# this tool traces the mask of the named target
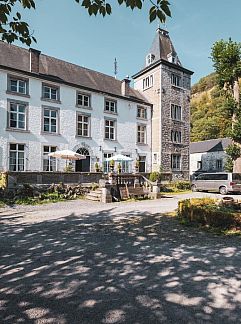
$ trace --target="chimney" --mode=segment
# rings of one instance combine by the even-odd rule
[[[129,76],[127,76],[120,82],[122,82],[121,85],[121,90],[122,96],[129,96],[129,92],[130,84],[131,81],[129,80]]]
[[[30,57],[30,72],[37,73],[39,73],[39,61],[41,60],[39,60],[41,52],[41,51],[31,48],[29,49]]]

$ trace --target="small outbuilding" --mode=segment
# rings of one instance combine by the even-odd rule
[[[213,139],[204,141],[196,142],[192,142],[190,145],[190,176],[200,173],[205,172],[220,172],[224,171],[224,166],[226,161],[227,155],[224,150],[233,142],[230,138],[219,138],[217,139]]]

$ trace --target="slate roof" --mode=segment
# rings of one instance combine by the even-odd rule
[[[35,76],[57,82],[64,83],[90,90],[101,92],[115,96],[122,97],[121,88],[121,81],[102,73],[79,66],[59,59],[42,54],[40,54],[40,59],[39,74]],[[0,41],[0,67],[7,68],[30,74],[30,57],[29,50],[14,45],[10,45]],[[148,104],[147,99],[138,91],[130,87],[129,96],[124,98],[136,101],[140,101]]]
[[[145,67],[131,77],[134,79],[145,73],[146,71],[150,70],[154,67],[161,63],[176,69],[184,72],[191,75],[193,74],[193,71],[191,71],[183,67],[177,55],[177,53],[173,45],[169,35],[168,31],[164,30],[165,29],[158,28],[156,32],[156,34],[148,54],[153,54],[155,57],[153,61],[150,65],[147,65],[145,61]],[[171,54],[176,57],[177,63],[173,63],[168,60],[168,58],[170,54]]]
[[[153,63],[161,59],[164,60],[168,61],[168,58],[170,54],[177,57],[177,65],[181,66],[181,63],[177,55],[177,53],[173,45],[169,35],[168,31],[158,28],[156,32],[156,34],[150,49],[148,53],[153,54],[155,57]]]
[[[217,139],[213,139],[205,141],[195,142],[190,143],[190,154],[199,153],[211,152],[224,151],[227,147],[229,145],[233,142],[232,141],[230,138],[221,138]]]

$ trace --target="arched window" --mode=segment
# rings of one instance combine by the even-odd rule
[[[90,155],[88,149],[84,148],[79,148],[81,149],[78,149],[76,153],[83,155],[88,156]]]

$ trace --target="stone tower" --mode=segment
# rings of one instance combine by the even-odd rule
[[[193,72],[187,69],[182,66],[171,40],[168,31],[158,28],[153,42],[145,60],[145,67],[133,76],[134,82],[134,88],[142,92],[145,97],[153,104],[152,123],[152,171],[159,171],[161,166],[162,171],[173,179],[189,179],[189,154],[190,132],[190,98],[191,76]]]

